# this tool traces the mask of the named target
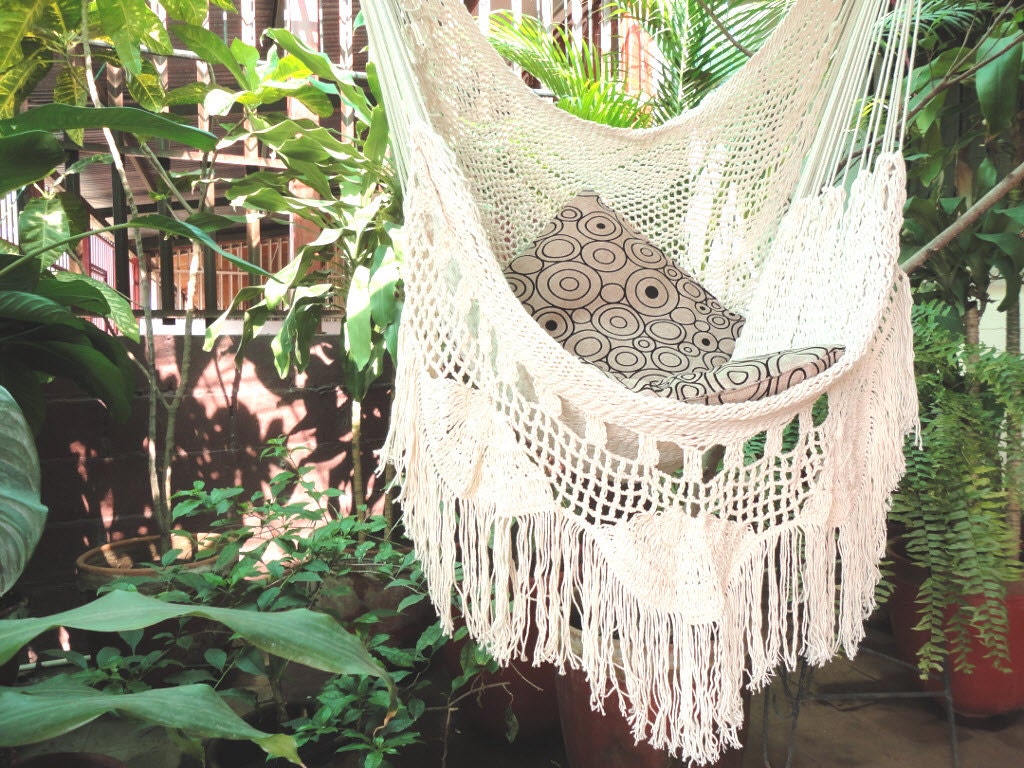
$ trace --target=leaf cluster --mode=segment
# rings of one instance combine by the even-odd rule
[[[928,635],[918,661],[923,673],[940,670],[947,653],[959,669],[969,669],[967,654],[975,638],[999,664],[1008,663],[1005,583],[1022,575],[1016,543],[1005,518],[1007,486],[1020,480],[1009,476],[1007,467],[1024,453],[1023,447],[1007,439],[1003,428],[1007,418],[1018,419],[1024,416],[1024,359],[984,347],[965,347],[959,319],[946,305],[932,302],[914,307],[915,367],[921,411],[920,451],[912,443],[907,446],[907,472],[894,497],[890,520],[898,526],[908,558],[929,571],[919,593],[920,629]]]

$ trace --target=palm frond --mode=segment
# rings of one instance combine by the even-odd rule
[[[602,55],[598,48],[586,40],[575,38],[562,27],[547,30],[539,20],[527,16],[517,19],[508,11],[497,11],[490,16],[490,42],[501,55],[530,74],[555,95],[559,107],[582,118],[620,127],[643,127],[649,123],[650,116],[642,96],[629,93],[621,79],[615,55]]]

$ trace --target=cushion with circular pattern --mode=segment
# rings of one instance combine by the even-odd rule
[[[719,404],[751,401],[774,395],[826,370],[837,362],[844,352],[843,346],[815,346],[732,360],[719,367],[705,371],[687,372],[668,377],[648,388],[654,393],[694,403]]]
[[[586,190],[567,203],[528,249],[505,266],[505,275],[513,291],[535,320],[567,350],[637,391],[663,386],[667,376],[707,371],[728,363],[745,318],[725,307],[695,279],[678,267],[618,213],[603,203],[597,194]]]

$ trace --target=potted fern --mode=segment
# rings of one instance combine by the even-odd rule
[[[944,305],[933,302],[915,307],[915,364],[921,408],[921,448],[907,451],[907,473],[894,499],[891,520],[899,537],[893,550],[893,593],[888,604],[898,646],[905,658],[914,658],[923,674],[939,672],[949,660],[956,707],[963,714],[986,715],[1018,709],[1024,705],[1024,588],[1021,578],[1019,533],[1007,518],[1008,501],[1019,488],[1009,469],[1024,451],[1019,441],[1009,440],[1006,425],[1024,416],[1024,358],[980,345],[965,345],[959,319]]]
[[[920,66],[914,71],[907,152],[913,195],[908,202],[904,241],[911,256],[904,262],[921,304],[915,311],[915,362],[921,418],[920,448],[907,445],[908,472],[894,498],[892,517],[896,563],[889,609],[900,651],[917,662],[923,677],[949,667],[957,710],[965,714],[986,715],[1024,707],[1024,603],[1020,561],[1021,435],[1024,364],[1021,360],[1019,298],[1024,260],[1024,213],[1019,186],[1024,175],[1024,91],[1020,87],[1024,33],[1019,16],[1000,4],[926,4],[919,40]],[[1001,285],[1006,291],[997,307],[1007,322],[1004,353],[981,343],[981,319],[994,303]]]

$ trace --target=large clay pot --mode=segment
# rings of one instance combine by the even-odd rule
[[[534,666],[526,661],[514,661],[495,672],[481,672],[473,685],[482,685],[479,695],[469,697],[460,703],[459,710],[464,719],[472,728],[498,740],[504,740],[508,732],[507,714],[511,713],[517,719],[516,742],[537,740],[554,732],[559,724],[558,702],[555,694],[557,671],[551,663]],[[441,649],[447,672],[454,678],[462,673],[461,654],[464,643],[449,642]]]
[[[666,751],[658,750],[646,743],[635,743],[628,721],[622,715],[613,701],[608,701],[604,715],[590,708],[590,687],[582,671],[567,669],[565,675],[558,675],[556,683],[557,696],[564,746],[570,768],[686,768],[687,762],[674,758]],[[718,762],[713,763],[711,768],[741,768],[743,761],[743,749],[727,751]],[[573,629],[573,641],[579,650],[581,644],[579,630]]]
[[[128,577],[144,577],[152,575],[152,570],[144,565],[160,562],[160,536],[153,535],[112,542],[90,549],[77,558],[76,565],[79,586],[84,589],[94,591],[119,578]],[[199,547],[197,552],[191,538],[184,535],[172,535],[172,546],[181,551],[180,561],[189,568],[200,572],[213,570],[218,555],[203,549],[203,535],[198,536]]]
[[[1008,637],[1011,673],[1000,672],[986,656],[986,650],[976,638],[972,640],[967,660],[975,667],[971,674],[951,669],[950,680],[955,712],[966,717],[987,717],[1010,713],[1024,708],[1024,582],[1018,581],[1007,585],[1006,605],[1008,617]],[[916,602],[919,589],[926,575],[925,570],[912,564],[898,553],[890,552],[890,558],[893,562],[893,592],[888,602],[888,609],[898,656],[907,663],[916,664],[918,652],[926,640],[924,633],[913,628],[919,623],[919,612]],[[941,681],[933,679],[921,682],[925,690],[941,691]]]

